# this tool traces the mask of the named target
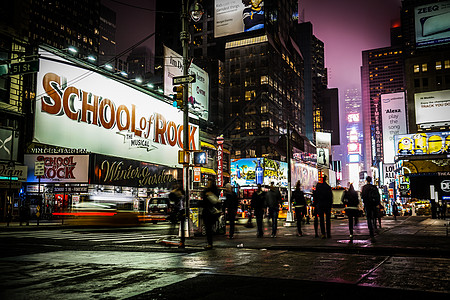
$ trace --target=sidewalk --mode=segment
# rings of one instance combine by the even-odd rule
[[[382,218],[382,228],[378,229],[374,239],[370,238],[365,218],[361,218],[359,224],[356,226],[353,239],[349,239],[348,228],[348,219],[332,220],[331,238],[327,239],[315,238],[313,223],[302,225],[303,236],[298,236],[295,222],[289,226],[283,226],[283,222],[279,219],[278,234],[276,238],[270,238],[271,228],[265,219],[264,228],[265,234],[263,238],[256,238],[256,223],[253,228],[247,228],[242,225],[236,225],[235,239],[229,239],[223,235],[214,235],[214,248],[240,248],[303,251],[337,252],[348,253],[356,253],[392,255],[412,255],[434,257],[450,257],[450,238],[448,231],[449,220],[432,219],[428,217],[417,216],[411,217],[398,217],[396,221],[390,216]],[[186,239],[186,246],[191,247],[202,247],[206,245],[206,237],[195,237]]]

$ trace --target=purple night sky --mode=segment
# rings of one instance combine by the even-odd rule
[[[390,32],[391,22],[400,19],[401,0],[304,0],[299,0],[299,11],[301,15],[304,9],[304,20],[313,23],[313,34],[325,44],[325,64],[328,69],[329,88],[337,87],[342,101],[344,90],[351,88],[360,88],[360,67],[362,63],[362,51],[390,46]]]
[[[360,88],[360,80],[361,52],[365,50],[390,46],[390,28],[392,21],[400,19],[401,0],[299,0],[299,12],[304,11],[304,20],[312,23],[315,36],[325,43],[325,64],[328,69],[330,89],[335,87],[339,88],[341,100],[345,89],[351,88]],[[154,26],[152,20],[154,13],[148,10],[139,9],[118,3],[119,2],[154,10],[156,0],[101,0],[106,5],[117,12],[117,31],[116,35],[117,45],[117,53],[123,51],[154,31]],[[152,38],[146,45],[153,49],[154,39]]]

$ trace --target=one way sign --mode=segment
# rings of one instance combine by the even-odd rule
[[[173,77],[173,85],[189,83],[193,83],[196,82],[196,78],[195,74],[189,74],[189,75]]]

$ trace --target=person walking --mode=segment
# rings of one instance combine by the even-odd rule
[[[359,200],[358,195],[354,188],[352,183],[350,183],[348,190],[344,191],[342,202],[344,203],[345,207],[345,212],[348,217],[349,223],[349,230],[350,236],[349,234],[350,239],[353,239],[354,225],[358,224]]]
[[[297,217],[297,228],[298,234],[297,232],[298,237],[303,235],[301,226],[303,218],[306,214],[306,202],[303,191],[300,189],[301,185],[300,181],[297,181],[295,189],[292,194],[292,202],[295,209],[296,219]]]
[[[210,179],[207,184],[203,192],[202,196],[202,200],[201,204],[203,209],[202,213],[202,217],[204,222],[206,234],[207,242],[207,246],[204,248],[208,250],[213,248],[213,227],[217,220],[220,215],[220,211],[217,207],[220,205],[219,196],[219,191],[214,180]]]
[[[261,184],[257,184],[257,190],[253,193],[251,202],[251,206],[254,212],[255,218],[256,218],[257,228],[257,236],[258,238],[262,238],[264,233],[263,230],[263,221],[265,205],[265,193],[262,189]]]
[[[169,194],[169,199],[171,203],[169,203],[170,211],[169,217],[171,225],[169,232],[172,235],[176,235],[176,224],[183,221],[185,217],[184,201],[185,193],[181,185],[182,184],[176,184],[173,190]]]
[[[332,190],[328,183],[326,181],[327,177],[325,174],[323,177],[323,182],[316,185],[316,196],[319,219],[320,223],[321,237],[323,239],[327,238],[331,238],[331,209],[333,201],[333,197]]]
[[[277,223],[279,211],[279,208],[282,200],[281,199],[281,194],[277,188],[275,187],[273,182],[271,182],[270,188],[266,195],[266,201],[268,209],[269,216],[269,220],[271,220],[272,224],[272,232],[271,237],[276,237],[277,231]]]
[[[372,177],[367,175],[366,179],[366,183],[363,187],[361,191],[361,197],[363,200],[366,216],[370,237],[374,238],[374,231],[378,207],[380,203],[380,196],[377,187],[371,183],[372,181]]]
[[[230,225],[229,234],[228,238],[233,240],[234,236],[235,228],[235,223],[238,206],[239,203],[237,194],[233,191],[233,186],[229,183],[228,182],[225,186],[226,190],[226,197],[224,205],[226,215],[226,219],[229,221]]]
[[[397,217],[399,214],[397,203],[393,200],[392,203],[392,213],[394,217],[395,222],[397,219]]]

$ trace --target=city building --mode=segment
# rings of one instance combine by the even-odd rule
[[[143,80],[149,78],[153,75],[154,71],[154,55],[152,52],[152,50],[145,46],[141,46],[134,49],[130,53],[127,58],[128,70],[128,75],[130,79],[138,79]]]
[[[100,16],[99,33],[100,37],[99,42],[99,60],[98,64],[103,65],[107,63],[111,63],[111,65],[114,65],[114,60],[116,56],[116,13],[111,9],[101,4],[100,11]]]

